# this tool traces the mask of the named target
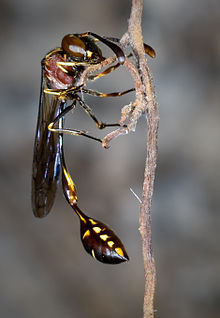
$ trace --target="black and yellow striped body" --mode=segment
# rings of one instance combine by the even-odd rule
[[[81,227],[81,239],[84,247],[87,252],[94,258],[99,261],[103,263],[112,264],[117,264],[130,260],[123,245],[120,239],[116,236],[114,232],[103,223],[87,216],[81,211],[77,205],[72,206],[75,211],[78,215],[80,219]]]

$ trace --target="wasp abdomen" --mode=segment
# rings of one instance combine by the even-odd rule
[[[81,227],[81,240],[86,251],[95,259],[103,263],[110,264],[118,264],[129,260],[127,253],[121,241],[111,229],[101,222],[86,216],[78,207],[77,205],[74,206],[76,207],[72,206],[78,215],[80,219]]]

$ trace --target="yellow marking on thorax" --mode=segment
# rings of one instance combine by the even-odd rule
[[[56,63],[58,68],[60,68],[64,73],[68,73],[68,71],[59,63],[61,62],[58,62]]]
[[[116,253],[120,255],[120,256],[124,256],[123,250],[119,247],[117,248],[115,248]]]
[[[45,58],[46,61],[51,55],[53,55],[58,52],[61,52],[63,50],[61,48],[57,48],[47,54]]]
[[[88,64],[85,62],[76,62],[72,61],[72,62],[59,61],[58,63],[57,61],[57,64],[67,66],[73,66],[73,67],[77,65],[77,66],[80,65],[86,66]]]
[[[79,63],[77,62],[70,62],[62,61],[58,61],[57,64],[58,67],[63,66],[61,65],[68,66],[74,66]]]
[[[92,52],[89,50],[87,50],[86,53],[87,53],[87,57],[90,58],[92,57],[93,52]]]

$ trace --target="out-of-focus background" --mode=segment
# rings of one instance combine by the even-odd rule
[[[62,37],[66,34],[90,30],[101,35],[120,37],[126,30],[132,1],[71,0],[20,0],[1,0],[0,20],[1,38],[1,69],[0,88],[1,92],[0,141],[1,148],[0,169],[0,318],[50,318],[141,317],[144,285],[141,244],[138,228],[139,202],[129,190],[130,186],[140,197],[144,171],[146,127],[144,117],[140,120],[135,133],[118,138],[107,151],[102,149],[99,144],[81,137],[65,136],[66,161],[77,186],[80,206],[87,214],[108,224],[116,231],[125,245],[130,258],[129,263],[116,266],[104,265],[95,261],[84,250],[80,241],[78,219],[66,202],[60,186],[51,214],[43,220],[34,219],[31,208],[31,173],[33,144],[35,135],[40,82],[40,61],[47,52],[60,44]],[[156,317],[200,318],[220,316],[220,258],[219,254],[220,158],[220,92],[219,88],[220,44],[220,5],[218,0],[184,0],[180,1],[144,0],[143,31],[145,42],[153,46],[157,53],[156,59],[149,61],[153,75],[160,109],[159,158],[152,211],[153,244],[157,268]],[[133,96],[112,99],[86,98],[100,119],[111,122],[117,121],[120,116],[120,110]],[[129,75],[123,68],[102,80],[96,81],[91,87],[107,92],[127,89],[133,85]],[[87,130],[97,136],[102,136],[106,133],[96,130],[91,120],[80,110],[76,110],[73,115],[68,115],[67,126]],[[110,50],[106,50],[106,55],[112,54]]]

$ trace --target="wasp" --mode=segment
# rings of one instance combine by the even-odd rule
[[[105,75],[109,73],[125,62],[125,54],[118,44],[118,40],[114,38],[105,38],[91,32],[86,33],[68,34],[62,40],[61,47],[54,49],[47,54],[41,62],[41,87],[37,125],[34,149],[32,172],[32,207],[34,215],[39,218],[45,217],[50,211],[53,205],[60,174],[62,175],[62,185],[64,195],[67,201],[79,218],[80,222],[81,241],[86,251],[98,261],[109,264],[116,264],[128,261],[128,255],[122,243],[115,233],[103,223],[88,216],[79,209],[75,185],[70,175],[66,166],[63,147],[63,134],[68,133],[74,135],[80,135],[101,142],[103,140],[90,136],[86,131],[64,128],[64,117],[68,112],[79,104],[91,118],[99,129],[102,129],[109,126],[119,126],[119,124],[107,124],[99,121],[96,117],[91,109],[79,95],[81,92],[101,97],[120,96],[134,90],[133,88],[123,92],[116,92],[107,94],[87,89],[82,85],[79,84],[82,73],[88,66],[98,64],[105,60],[99,47],[95,42],[99,41],[105,44],[113,51],[116,56],[118,61],[116,65],[110,67],[98,75],[90,76],[92,80]]]

